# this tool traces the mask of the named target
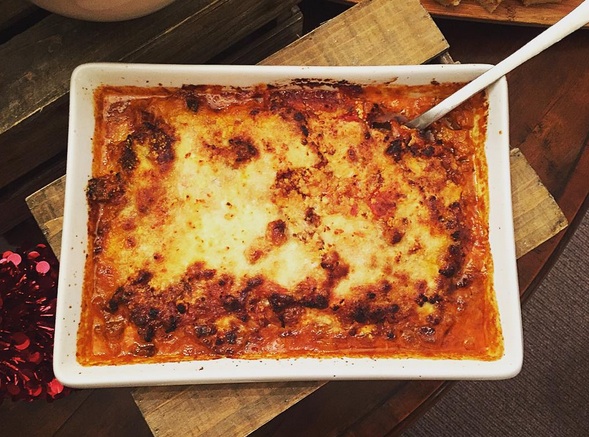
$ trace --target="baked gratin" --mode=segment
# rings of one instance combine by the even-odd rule
[[[89,247],[84,283],[82,313],[78,336],[78,361],[85,365],[218,359],[224,357],[248,359],[310,357],[404,357],[496,360],[504,353],[493,283],[493,268],[488,237],[488,185],[484,146],[488,109],[482,92],[425,131],[413,130],[402,124],[454,91],[460,85],[435,83],[414,87],[391,84],[357,85],[345,82],[302,80],[281,84],[263,84],[245,88],[197,85],[178,88],[101,86],[95,93],[96,120],[93,173],[86,190],[89,211]]]

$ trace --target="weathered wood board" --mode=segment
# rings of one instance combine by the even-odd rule
[[[427,12],[414,0],[401,2],[372,0],[356,5],[275,54],[268,57],[260,64],[273,65],[392,65],[421,64],[443,53],[448,47],[447,42]]]
[[[504,0],[494,11],[489,11],[482,6],[478,0],[462,0],[458,6],[444,6],[436,0],[420,0],[423,6],[432,16],[444,18],[512,24],[542,26],[549,26],[555,23],[581,4],[582,0],[574,0],[546,1],[545,3],[526,6],[522,0]],[[336,3],[355,4],[365,0],[331,0]],[[589,28],[589,24],[584,27]]]
[[[514,229],[516,245],[516,256],[519,258],[535,248],[552,236],[564,229],[568,224],[566,217],[556,203],[554,199],[542,183],[519,149],[512,149],[510,155],[512,186],[512,199],[514,214]]]
[[[540,4],[525,6],[523,0],[505,0],[492,12],[487,11],[477,0],[463,0],[460,5],[453,7],[447,7],[440,4],[435,0],[421,0],[422,4],[432,15],[440,17],[453,18],[476,21],[484,21],[508,24],[535,25],[540,26],[550,26],[562,18],[580,4],[583,0],[566,0],[554,1]]]

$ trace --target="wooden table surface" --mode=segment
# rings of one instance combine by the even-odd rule
[[[509,75],[511,118],[510,136],[512,146],[520,149],[555,199],[571,225],[565,230],[519,259],[518,266],[521,293],[524,300],[531,295],[553,263],[575,228],[576,221],[586,209],[589,189],[589,68],[589,30],[576,32]],[[452,384],[444,381],[349,381],[345,382],[330,382],[282,413],[252,434],[257,436],[284,435],[359,435],[373,436],[398,434],[429,407]],[[152,435],[128,389],[106,389],[89,391],[80,390],[52,404],[39,403],[29,404],[4,402],[0,407],[1,435]],[[540,32],[539,28],[467,22],[439,19],[437,23],[449,43],[452,57],[464,63],[477,62],[496,63]]]

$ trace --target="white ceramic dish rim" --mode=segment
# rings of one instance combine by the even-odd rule
[[[424,84],[435,80],[439,82],[461,82],[471,80],[491,66],[482,64],[350,67],[174,65],[144,64],[92,63],[79,66],[73,73],[71,80],[70,114],[64,218],[55,330],[54,371],[60,382],[71,387],[96,387],[295,380],[371,379],[503,379],[515,376],[521,369],[523,357],[523,343],[512,214],[509,158],[507,81],[503,78],[488,88],[489,110],[488,130],[485,151],[488,159],[490,202],[490,233],[491,249],[494,256],[494,278],[505,346],[504,356],[495,361],[388,358],[329,358],[268,359],[254,360],[230,359],[108,366],[81,366],[76,360],[76,338],[81,307],[81,290],[87,247],[87,209],[85,190],[91,171],[91,146],[94,126],[93,91],[98,85],[177,86],[184,84],[220,84],[245,86],[263,82],[286,81],[297,78],[343,79],[357,83],[393,80],[402,84]]]

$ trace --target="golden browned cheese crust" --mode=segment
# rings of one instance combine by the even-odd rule
[[[298,81],[288,84],[237,88],[213,86],[185,86],[181,88],[102,87],[95,94],[96,117],[93,176],[88,185],[90,255],[87,260],[77,358],[84,365],[138,362],[159,362],[227,357],[251,359],[302,357],[415,357],[497,359],[504,353],[493,287],[488,232],[487,168],[483,149],[486,127],[486,101],[482,92],[425,131],[412,130],[402,124],[453,91],[458,84],[436,84],[420,87]]]

